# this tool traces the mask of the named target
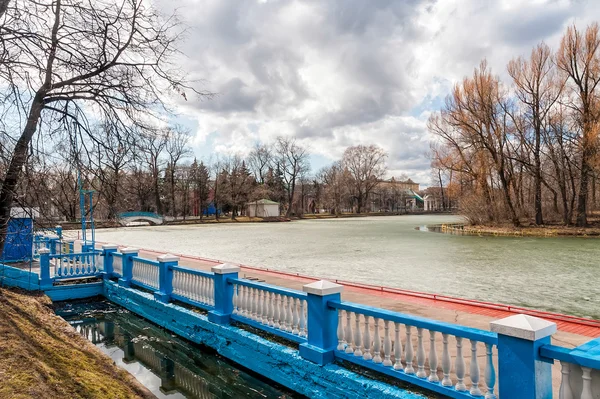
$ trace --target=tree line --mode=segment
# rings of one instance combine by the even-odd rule
[[[244,214],[247,202],[268,199],[279,203],[282,213],[288,216],[318,212],[321,208],[338,215],[343,211],[364,212],[366,203],[386,173],[386,154],[380,147],[359,145],[348,148],[341,159],[315,173],[311,172],[308,149],[292,137],[278,137],[273,144],[257,144],[246,157],[238,155],[214,157],[207,160],[196,160],[190,147],[191,133],[180,126],[171,126],[156,130],[136,132],[135,140],[126,139],[111,131],[115,127],[107,123],[92,127],[95,137],[105,137],[106,141],[100,144],[88,139],[78,142],[71,141],[68,134],[58,134],[50,152],[40,151],[28,157],[21,182],[17,190],[17,196],[24,205],[38,207],[44,217],[75,221],[79,218],[79,188],[95,191],[95,217],[103,219],[116,219],[119,213],[127,211],[149,211],[178,218],[207,215],[209,206],[233,217]],[[402,191],[393,186],[389,191],[381,190],[377,193],[379,202],[386,202],[390,210],[398,210],[405,197]]]
[[[531,222],[540,225],[550,222],[587,226],[589,213],[597,208],[597,181],[600,165],[598,154],[600,123],[600,39],[598,23],[594,23],[582,31],[573,26],[568,27],[555,51],[543,42],[535,46],[528,57],[516,57],[507,64],[507,72],[511,82],[506,83],[493,73],[484,59],[472,74],[455,85],[440,111],[433,114],[428,121],[428,130],[437,137],[432,144],[432,169],[442,187],[458,200],[460,209],[473,223],[490,224],[509,222],[516,226]]]

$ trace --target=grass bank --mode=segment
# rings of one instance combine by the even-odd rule
[[[96,347],[80,335],[64,320],[53,313],[51,300],[44,295],[27,293],[23,291],[0,288],[0,398],[9,398],[13,399],[28,398],[60,399],[69,398],[154,398],[154,396],[136,381],[131,375],[115,366],[110,358],[101,353]]]

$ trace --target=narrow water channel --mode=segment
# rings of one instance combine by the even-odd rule
[[[155,395],[159,398],[177,399],[182,398],[300,398],[301,396],[273,383],[264,381],[234,366],[209,350],[180,338],[121,307],[106,301],[102,300],[95,302],[57,303],[55,312],[66,320],[80,333],[113,359],[116,365],[126,370]]]

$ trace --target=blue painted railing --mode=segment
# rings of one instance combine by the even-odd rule
[[[123,249],[117,253],[117,246],[103,246],[103,275],[106,279],[118,277],[120,286],[137,286],[153,292],[154,298],[165,303],[177,301],[208,311],[208,320],[220,324],[235,322],[253,327],[298,344],[299,355],[321,365],[338,360],[381,373],[431,392],[454,398],[507,398],[532,399],[552,397],[552,378],[551,365],[556,359],[562,366],[562,383],[559,399],[597,399],[600,394],[600,338],[574,349],[568,349],[549,344],[551,336],[556,330],[556,325],[541,319],[524,315],[516,315],[491,323],[491,331],[442,322],[341,300],[342,285],[322,281],[304,285],[303,292],[238,278],[239,267],[225,264],[213,267],[211,273],[178,266],[178,257],[163,254],[156,261],[139,257],[136,249]],[[42,268],[40,287],[47,275]],[[42,249],[42,256],[50,250]]]
[[[241,279],[233,278],[226,281],[233,287],[233,293],[232,302],[233,306],[231,318],[237,321],[299,343],[307,342],[307,296],[305,292],[278,287],[263,283]]]
[[[96,277],[101,275],[103,263],[100,258],[102,252],[94,251],[89,252],[64,254],[49,255],[50,262],[54,267],[54,279],[56,280],[86,277]]]
[[[560,399],[589,398],[600,398],[600,338],[597,338],[573,349],[552,345],[544,345],[540,347],[540,355],[554,362],[554,360],[559,361],[561,368],[561,382],[559,395]]]
[[[138,217],[145,218],[160,219],[164,218],[162,216],[156,213],[150,212],[126,212],[118,214],[118,218],[124,219],[125,218],[131,218]]]
[[[338,320],[338,343],[335,353],[335,357],[407,382],[452,398],[468,398],[484,396],[494,398],[496,374],[493,358],[493,351],[498,342],[497,333],[433,320],[353,303],[340,301],[327,304],[337,310]],[[467,350],[470,354],[468,381],[467,376],[466,360],[463,354],[463,347],[467,339],[469,344]],[[478,358],[478,352],[485,354],[484,372],[485,380],[480,378],[481,365]],[[456,351],[453,375],[451,349]],[[439,350],[438,333],[442,336],[442,351]],[[441,374],[437,369],[441,365]],[[414,346],[416,337],[416,350]]]

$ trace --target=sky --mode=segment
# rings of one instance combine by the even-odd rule
[[[567,26],[573,24],[582,29],[593,21],[600,21],[600,0],[396,0],[308,0],[302,1],[260,0],[155,0],[164,12],[176,9],[190,30],[181,48],[186,57],[182,66],[193,79],[202,80],[202,88],[216,94],[212,100],[188,99],[177,104],[177,122],[191,129],[193,150],[198,158],[248,154],[256,143],[272,143],[278,135],[294,136],[310,150],[313,172],[341,158],[346,147],[359,144],[380,146],[388,152],[388,177],[405,175],[427,187],[431,180],[429,150],[431,139],[426,123],[430,114],[439,110],[454,84],[472,72],[482,59],[487,59],[493,71],[508,83],[506,66],[511,57],[529,55],[533,46],[542,41],[556,49]]]

